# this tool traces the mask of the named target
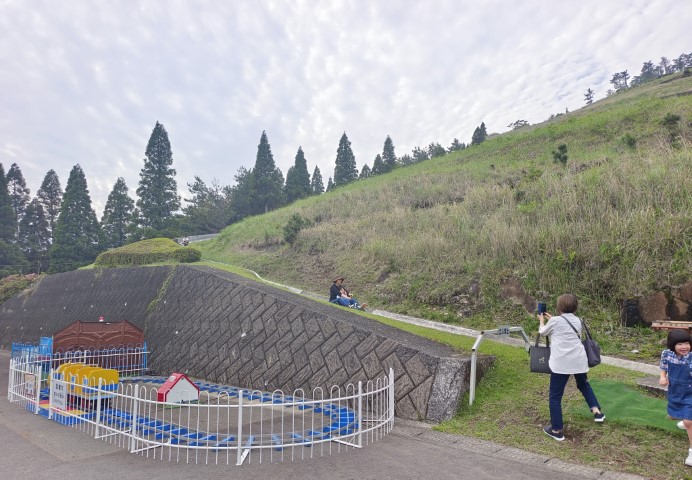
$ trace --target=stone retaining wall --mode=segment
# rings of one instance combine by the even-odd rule
[[[0,344],[6,347],[13,341],[34,341],[76,320],[96,319],[103,314],[107,320],[128,320],[143,329],[152,352],[150,364],[157,373],[164,375],[177,372],[235,386],[265,390],[281,389],[289,393],[300,387],[306,391],[377,378],[394,368],[396,415],[403,418],[439,421],[452,417],[469,385],[470,357],[461,355],[449,347],[405,332],[369,319],[348,310],[325,304],[228,273],[205,267],[180,266],[167,267],[76,271],[44,278],[38,286],[7,301],[0,308]],[[478,379],[492,363],[492,357],[480,357]]]

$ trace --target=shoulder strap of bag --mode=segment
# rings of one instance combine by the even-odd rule
[[[559,317],[564,319],[569,325],[577,335],[581,341],[581,336],[574,326],[567,318],[560,315]],[[584,322],[580,320],[582,323],[583,326],[584,324]],[[577,318],[579,318],[578,316]]]
[[[586,324],[583,319],[580,319],[581,322],[584,330],[585,331],[585,335],[587,339],[592,339],[592,337],[589,330],[587,325]]]
[[[539,346],[539,343],[541,335],[540,333],[536,336],[535,346]],[[546,346],[550,347],[549,346],[550,344],[548,336],[545,336]]]

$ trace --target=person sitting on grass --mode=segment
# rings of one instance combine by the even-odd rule
[[[364,311],[368,304],[360,304],[347,290],[342,284],[345,277],[337,277],[330,288],[330,293],[329,302],[352,308],[356,308]]]

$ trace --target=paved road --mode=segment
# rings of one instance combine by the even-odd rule
[[[429,425],[396,419],[393,432],[379,441],[359,450],[342,449],[339,453],[309,459],[271,463],[267,462],[247,464],[239,467],[234,465],[200,465],[154,460],[130,454],[120,448],[92,438],[86,433],[55,423],[8,402],[5,394],[8,382],[9,352],[0,350],[0,443],[1,447],[0,478],[16,480],[43,478],[67,478],[71,480],[118,479],[185,479],[194,478],[217,479],[328,479],[437,479],[510,479],[514,480],[637,479],[641,477],[570,464],[542,455],[471,438],[432,431]]]

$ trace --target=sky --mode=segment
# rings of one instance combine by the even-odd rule
[[[19,166],[34,197],[47,171],[55,169],[64,190],[71,169],[78,163],[84,171],[94,208],[99,219],[117,177],[123,177],[134,200],[148,140],[157,121],[163,124],[169,136],[180,197],[190,197],[187,186],[198,175],[208,186],[215,178],[222,185],[233,185],[239,167],[253,168],[261,133],[266,131],[276,164],[285,175],[302,146],[310,175],[318,165],[325,183],[333,174],[339,140],[346,131],[359,169],[381,153],[387,136],[391,137],[398,157],[434,142],[448,148],[454,138],[468,144],[475,128],[484,122],[489,133],[502,133],[517,119],[539,124],[553,114],[581,109],[588,87],[598,99],[605,97],[613,73],[625,70],[635,77],[646,60],[657,64],[662,56],[672,59],[692,51],[692,4],[687,0],[448,0],[394,0],[190,1],[0,0],[0,160],[6,172],[14,162]]]

